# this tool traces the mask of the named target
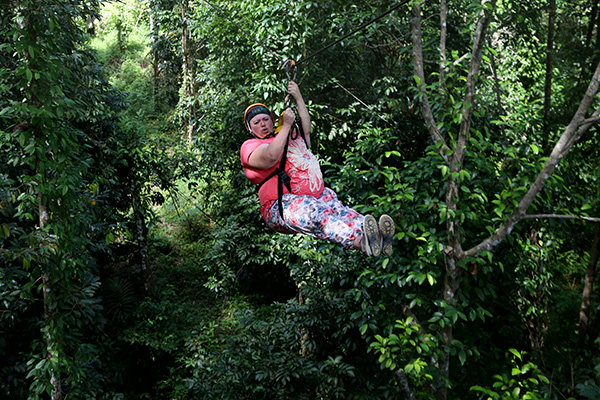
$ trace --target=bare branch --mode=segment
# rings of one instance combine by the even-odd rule
[[[452,64],[453,66],[457,66],[459,64],[469,56],[469,53],[465,53],[459,58],[455,60]]]
[[[600,115],[596,115],[594,116],[593,116],[584,120],[584,124],[593,124],[600,121]]]
[[[579,315],[579,325],[578,344],[581,349],[585,348],[585,345],[588,334],[590,315],[591,298],[595,279],[597,274],[596,270],[600,256],[600,223],[596,225],[592,247],[591,249],[585,276],[581,305]]]
[[[524,215],[522,219],[568,219],[581,220],[595,222],[600,222],[600,218],[595,217],[591,217],[572,215],[549,214],[528,214]]]

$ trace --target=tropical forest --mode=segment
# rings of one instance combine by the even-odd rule
[[[195,400],[600,400],[600,88],[600,0],[111,0],[0,0],[0,399]],[[358,216],[389,216],[394,226],[390,251],[368,254],[313,234],[276,232],[263,218],[258,186],[249,180],[241,158],[241,145],[253,137],[244,110],[258,102],[271,110],[273,125],[307,109],[311,153],[318,162],[325,186]],[[291,91],[300,89],[303,103]]]

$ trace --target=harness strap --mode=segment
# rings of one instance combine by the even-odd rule
[[[278,167],[266,178],[258,184],[259,190],[269,180],[276,176],[278,177],[278,203],[280,216],[283,220],[283,209],[282,204],[283,188],[284,184],[290,194],[292,193],[291,184],[290,185],[291,180],[290,176],[285,171],[285,167],[287,160],[287,152],[291,135],[292,140],[296,140],[299,134],[306,143],[304,132],[301,121],[301,119],[298,124],[294,124],[291,134],[287,138],[283,153]],[[300,119],[299,115],[297,119]]]
[[[293,125],[291,134],[292,140],[296,140],[298,137],[298,135],[300,135],[306,144],[306,140],[302,123],[301,119],[299,115],[297,115],[298,123]]]
[[[285,167],[287,159],[287,153],[289,142],[289,136],[288,136],[281,159],[279,165],[269,176],[259,183],[259,190],[265,183],[271,179],[276,176],[278,177],[278,200],[279,212],[282,219],[283,219],[283,209],[282,204],[283,188],[283,184],[287,188],[289,193],[292,193],[290,181],[292,180],[285,171]]]

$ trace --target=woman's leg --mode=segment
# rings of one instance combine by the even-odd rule
[[[364,216],[353,209],[344,205],[338,198],[336,193],[331,189],[326,187],[319,199],[332,208],[334,214],[348,225],[353,228],[358,236],[362,236],[362,228],[364,220]]]
[[[351,249],[356,247],[355,242],[360,242],[362,225],[365,217],[340,203],[333,191],[327,189],[319,199],[311,196],[301,196],[285,194],[282,199],[284,220],[281,220],[278,203],[276,201],[267,212],[267,224],[270,228],[282,232],[288,231],[306,234],[316,238],[327,239],[341,246],[345,249]]]

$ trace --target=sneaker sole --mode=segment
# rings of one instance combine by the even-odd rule
[[[364,221],[363,226],[363,230],[365,237],[365,246],[370,252],[372,256],[377,257],[381,252],[381,246],[379,245],[378,234],[378,226],[376,221],[374,217],[370,215],[366,215]]]
[[[391,217],[385,214],[380,217],[379,222],[379,229],[382,239],[381,253],[387,256],[391,255],[393,251],[393,245],[392,243],[395,231],[395,225]]]

